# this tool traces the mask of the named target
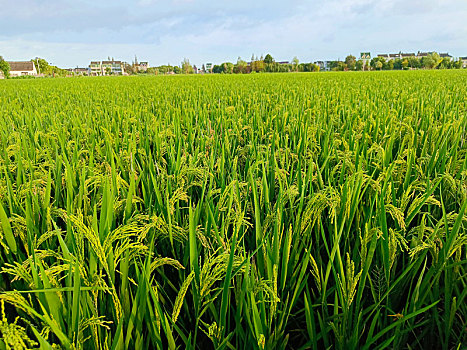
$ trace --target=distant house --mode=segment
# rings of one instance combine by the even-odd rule
[[[324,61],[315,61],[314,64],[320,67],[320,71],[324,71],[325,69],[325,65]]]
[[[320,71],[330,71],[331,69],[331,65],[332,61],[315,61],[314,64],[320,67]]]
[[[141,71],[147,71],[148,67],[149,67],[148,62],[140,62],[139,65],[138,70]]]
[[[102,67],[104,75],[110,75],[108,74],[117,75],[122,75],[124,72],[124,65],[122,61],[116,61],[113,60],[109,61],[102,61]]]
[[[69,75],[88,75],[89,73],[89,69],[87,68],[80,68],[76,67],[78,68],[73,68],[65,69],[72,74]]]
[[[281,62],[276,62],[281,65],[284,64],[290,64],[290,62],[288,61],[279,61]]]
[[[416,58],[420,59],[424,57],[427,57],[428,55],[434,53],[432,52],[422,52],[418,51],[418,54],[417,52]]]
[[[106,61],[91,61],[88,70],[89,75],[95,76],[114,75],[120,75],[124,74],[124,68],[125,62],[112,60],[108,60]]]
[[[86,68],[78,68],[78,67],[73,69],[73,73],[76,75],[88,75],[88,69]]]
[[[408,53],[398,52],[400,53],[382,54],[378,54],[377,57],[381,57],[388,61],[399,59],[403,60],[404,59],[411,57],[415,57],[416,56],[415,53]]]
[[[441,53],[438,55],[442,58],[448,58],[450,61],[452,58],[452,56],[447,53]]]
[[[88,74],[92,76],[98,76],[103,75],[101,62],[99,61],[91,61],[89,66],[88,69]]]
[[[463,68],[467,68],[467,56],[465,57],[459,57],[462,62],[462,66]]]
[[[415,53],[401,53],[400,55],[401,57],[399,58],[403,59],[413,57],[415,57]]]
[[[10,66],[10,77],[27,76],[37,76],[37,71],[34,62],[30,61],[17,61],[13,62],[12,61],[8,62]]]
[[[377,57],[380,58],[384,58],[387,62],[389,59],[389,54],[378,54]]]
[[[371,55],[370,52],[362,52],[360,53],[360,57],[359,59],[364,61],[365,60],[369,60],[371,59]]]

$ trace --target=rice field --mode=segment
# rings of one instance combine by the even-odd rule
[[[0,349],[465,349],[467,342],[467,71],[386,72],[208,76],[118,77],[0,81]]]

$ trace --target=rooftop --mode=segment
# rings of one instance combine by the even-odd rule
[[[7,63],[10,65],[10,71],[34,71],[34,63],[31,61],[11,61]]]

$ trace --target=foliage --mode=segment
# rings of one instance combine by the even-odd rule
[[[9,76],[10,66],[8,62],[4,60],[2,56],[0,56],[0,72],[5,76],[3,77],[8,78]]]
[[[345,64],[346,64],[348,69],[351,70],[355,70],[356,66],[356,57],[351,55],[348,55],[345,60]]]
[[[237,75],[106,77],[98,79],[40,79],[0,83],[0,298],[0,348],[127,349],[461,349],[466,342],[467,226],[467,71],[435,71],[378,72],[276,75]]]
[[[192,66],[187,58],[185,58],[182,62],[181,66],[181,70],[183,73],[184,74],[193,74],[194,72],[194,70]]]

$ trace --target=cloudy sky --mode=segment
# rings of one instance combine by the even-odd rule
[[[305,62],[323,59],[342,59],[349,53],[357,55],[362,51],[369,51],[374,55],[378,53],[425,50],[450,53],[454,56],[467,56],[467,0],[266,0],[239,0],[233,1],[211,0],[0,0],[0,54],[9,60],[27,60],[37,56],[45,58],[53,64],[63,67],[87,66],[90,60],[102,60],[109,56],[131,62],[136,54],[139,60],[148,60],[150,65],[179,64],[185,56],[193,63],[235,61],[239,55],[248,61],[253,53],[258,56],[269,53],[277,60],[290,60],[295,56]]]

